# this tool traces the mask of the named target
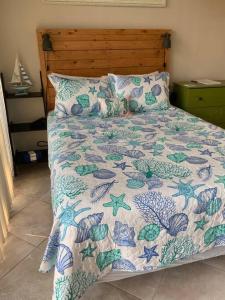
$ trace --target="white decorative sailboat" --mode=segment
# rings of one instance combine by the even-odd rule
[[[10,84],[12,85],[12,87],[15,91],[15,95],[27,95],[28,93],[29,88],[32,86],[32,83],[23,66],[19,60],[18,56],[16,56],[15,66]]]

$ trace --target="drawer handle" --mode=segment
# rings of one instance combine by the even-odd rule
[[[203,97],[198,97],[197,100],[199,101],[203,101],[204,100]]]

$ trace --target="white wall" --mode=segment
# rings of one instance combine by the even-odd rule
[[[52,5],[44,3],[42,0],[0,0],[0,22],[1,50],[0,54],[2,61],[2,69],[6,76],[7,81],[9,81],[13,67],[16,51],[20,54],[23,62],[30,74],[34,82],[34,89],[36,90],[40,87],[39,72],[39,61],[36,37],[36,27],[93,28],[166,28],[173,30],[173,46],[171,50],[171,65],[170,69],[174,80],[180,80],[201,77],[209,77],[215,79],[221,79],[225,78],[225,39],[224,35],[225,23],[225,0],[167,0],[168,4],[167,8],[102,7],[90,7],[66,5]]]

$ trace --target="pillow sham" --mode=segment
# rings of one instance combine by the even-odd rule
[[[165,72],[160,73],[146,74],[141,76],[139,75],[134,75],[126,76],[120,75],[108,74],[110,88],[113,95],[122,101],[126,101],[130,111],[135,113],[147,111],[152,110],[164,109],[168,109],[170,105],[169,102],[169,73]]]
[[[47,76],[55,89],[56,93],[55,102],[55,113],[57,117],[65,117],[70,115],[74,115],[76,116],[80,115],[91,116],[99,115],[100,111],[100,104],[98,100],[100,98],[111,98],[111,92],[108,86],[107,77],[93,78],[79,77],[69,76],[53,73]]]

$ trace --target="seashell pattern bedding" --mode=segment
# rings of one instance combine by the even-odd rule
[[[177,261],[225,244],[225,131],[217,127],[172,106],[167,110],[138,114],[125,118],[111,118],[107,119],[78,117],[69,117],[59,120],[51,113],[48,118],[49,162],[51,172],[52,202],[54,221],[48,243],[40,269],[43,272],[47,272],[55,265],[54,291],[52,299],[79,299],[90,286],[113,270],[135,272],[152,271],[171,266]]]

